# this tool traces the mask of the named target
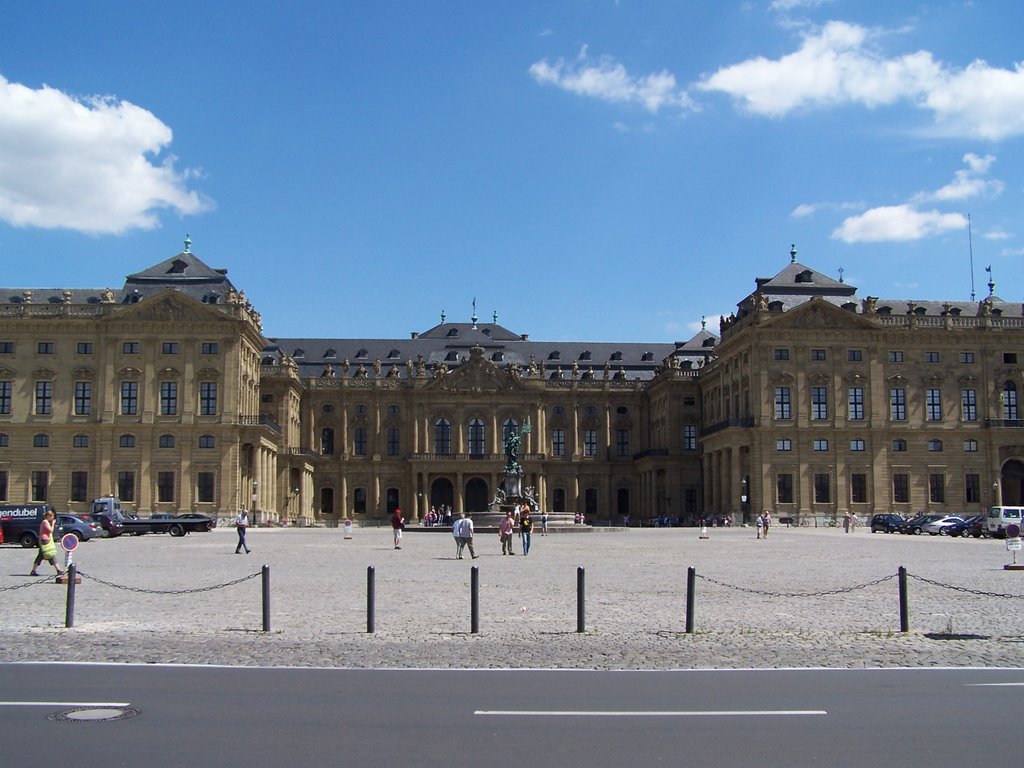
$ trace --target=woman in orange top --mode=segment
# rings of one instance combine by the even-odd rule
[[[34,562],[30,575],[35,576],[39,575],[36,569],[45,560],[53,566],[59,576],[65,572],[58,566],[56,559],[56,545],[53,539],[55,515],[52,510],[47,510],[40,525],[38,536],[38,542],[39,550]]]

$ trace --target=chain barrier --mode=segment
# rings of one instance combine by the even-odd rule
[[[4,587],[0,587],[0,592],[12,591],[38,585],[38,584],[51,583],[56,578],[56,574],[43,577],[41,577],[34,581]]]
[[[239,584],[261,576],[261,571],[225,583],[196,588],[176,590],[149,589],[129,586],[110,582],[79,570],[78,574],[83,578],[88,579],[108,587],[125,591],[143,594],[168,595],[194,594],[218,590]]]
[[[754,594],[771,597],[788,597],[792,598],[803,597],[818,597],[829,596],[847,593],[877,585],[896,578],[898,574],[893,574],[868,582],[854,586],[837,588],[815,592],[783,592],[763,590],[735,585],[724,582],[696,573],[695,576],[707,582],[729,589],[750,594]]]
[[[956,585],[949,584],[933,580],[907,572],[907,576],[912,579],[934,586],[960,592],[979,596],[1018,599],[1024,599],[1024,595],[989,592]]]

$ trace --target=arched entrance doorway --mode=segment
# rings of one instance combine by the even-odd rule
[[[451,481],[446,478],[437,478],[431,483],[429,497],[429,505],[437,509],[440,509],[445,506],[454,508],[454,487]]]
[[[1007,462],[1003,465],[1000,478],[1001,501],[1004,506],[1024,506],[1024,462],[1015,459]]]
[[[465,509],[467,513],[487,512],[489,501],[489,496],[487,483],[482,478],[472,478],[466,482],[465,493]]]

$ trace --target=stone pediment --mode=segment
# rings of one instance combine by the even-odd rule
[[[484,348],[477,346],[470,348],[470,356],[468,360],[453,371],[437,377],[428,384],[428,388],[435,388],[446,391],[476,393],[491,392],[510,392],[521,388],[509,373],[500,369],[493,363],[484,358]]]
[[[774,316],[763,325],[767,327],[782,329],[834,331],[853,331],[876,330],[875,324],[863,316],[841,308],[819,298],[816,298],[783,314]]]
[[[172,289],[169,289],[127,306],[121,311],[111,317],[119,321],[127,320],[145,322],[222,321],[226,319],[223,314],[196,301]]]

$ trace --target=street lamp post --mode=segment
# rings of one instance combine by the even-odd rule
[[[253,523],[256,524],[258,516],[257,513],[258,491],[258,480],[254,479],[252,481],[252,486],[251,509],[253,517]]]
[[[741,512],[744,524],[746,522],[748,505],[748,481],[746,477],[741,478]]]

